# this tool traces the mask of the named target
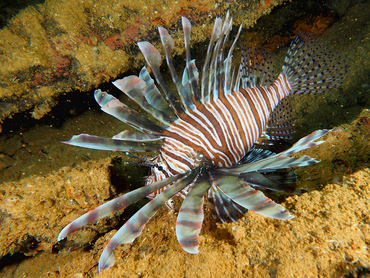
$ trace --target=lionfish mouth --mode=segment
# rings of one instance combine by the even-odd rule
[[[152,70],[156,84],[145,67],[140,72],[139,76],[129,76],[113,83],[150,115],[156,119],[156,123],[124,104],[114,97],[100,90],[95,90],[95,98],[103,111],[133,127],[138,131],[124,131],[110,139],[84,134],[72,137],[66,144],[94,149],[120,151],[129,154],[133,152],[159,151],[164,164],[152,166],[153,179],[144,186],[106,203],[83,215],[65,227],[58,236],[58,242],[81,227],[121,210],[147,196],[155,196],[122,226],[105,247],[99,261],[99,271],[111,267],[114,263],[113,249],[120,244],[132,243],[141,233],[149,219],[164,205],[182,191],[184,198],[176,221],[176,236],[182,248],[190,254],[198,254],[199,238],[204,216],[203,203],[206,192],[208,197],[208,205],[213,216],[222,222],[238,220],[249,210],[271,218],[285,220],[294,218],[283,207],[265,196],[258,188],[299,194],[305,192],[288,185],[295,182],[296,176],[291,173],[278,176],[273,173],[277,170],[311,165],[319,162],[307,156],[291,157],[296,153],[324,142],[317,140],[326,134],[328,130],[318,130],[296,142],[291,148],[278,154],[265,150],[254,148],[255,141],[263,135],[270,140],[289,138],[292,131],[292,122],[288,115],[289,105],[280,106],[280,101],[289,94],[320,92],[338,85],[341,77],[327,76],[335,71],[323,71],[323,67],[334,69],[339,66],[326,60],[324,65],[318,64],[319,58],[315,52],[316,47],[310,47],[311,41],[305,42],[300,36],[294,40],[288,53],[281,73],[275,81],[269,78],[268,67],[263,67],[244,52],[241,65],[236,78],[231,72],[231,59],[241,27],[226,57],[224,53],[233,21],[228,14],[223,24],[220,18],[216,19],[202,72],[201,83],[195,62],[190,57],[190,35],[191,25],[188,19],[182,18],[185,41],[186,65],[181,81],[177,75],[171,56],[174,42],[165,28],[159,27],[159,32],[166,55],[166,61],[177,90],[173,92],[166,85],[159,70],[161,58],[158,50],[148,42],[138,42],[139,47]],[[317,68],[325,74],[308,78]],[[200,152],[203,160],[199,161]]]

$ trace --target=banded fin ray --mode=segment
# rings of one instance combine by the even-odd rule
[[[249,150],[247,154],[236,164],[239,165],[256,162],[256,161],[273,156],[276,153],[270,152],[272,151],[262,149],[258,149],[253,147],[253,148]]]
[[[155,133],[159,134],[167,127],[161,126],[149,120],[144,116],[126,105],[120,102],[118,99],[111,95],[98,89],[94,91],[94,96],[96,100],[101,107],[101,110],[140,131],[146,131]]]
[[[148,103],[145,97],[145,93],[147,85],[145,81],[140,78],[136,76],[128,76],[124,78],[115,81],[111,83],[123,92],[130,98],[136,102],[140,107],[159,121],[163,124],[169,126],[172,120],[178,118],[174,114],[172,115],[158,110]]]
[[[235,88],[234,78],[234,74],[231,74],[232,54],[234,50],[242,28],[242,24],[240,27],[226,58],[224,60],[224,53],[230,32],[232,28],[232,18],[229,17],[229,13],[227,13],[225,20],[221,27],[222,20],[216,19],[210,43],[209,44],[205,63],[203,67],[202,84],[202,88],[201,92],[202,96],[202,103],[206,103],[210,101],[211,96],[215,101],[219,96],[221,94],[229,95],[232,91],[231,90]]]
[[[211,187],[208,191],[208,206],[214,219],[221,221],[221,223],[228,222],[228,218],[229,219],[234,222],[235,222],[241,218],[247,213],[248,209],[245,208],[236,203],[226,195],[213,183]]]
[[[210,77],[210,64],[211,58],[212,48],[215,42],[218,38],[220,36],[222,24],[222,19],[217,17],[215,21],[210,41],[209,43],[205,61],[203,67],[202,74],[201,99],[203,104],[209,102],[210,100],[210,96],[212,96],[212,90],[210,90],[211,86]]]
[[[293,157],[281,157],[276,156],[268,158],[250,164],[244,165],[234,166],[227,168],[223,169],[219,169],[218,171],[234,175],[239,175],[245,173],[257,171],[264,171],[284,169],[295,167],[301,167],[311,165],[320,162],[308,156],[298,157],[299,158]]]
[[[156,182],[144,187],[139,188],[123,195],[108,202],[86,213],[66,226],[59,234],[57,240],[60,241],[67,237],[69,235],[85,225],[90,224],[98,220],[124,209],[130,205],[145,197],[151,193],[156,191],[160,189],[173,182],[177,182],[183,178],[188,174],[186,173],[183,173],[170,177],[167,179]]]
[[[213,100],[215,101],[219,99],[219,95],[223,93],[222,91],[223,87],[223,79],[225,75],[224,63],[223,56],[224,58],[224,50],[230,31],[232,27],[232,20],[229,19],[229,15],[228,13],[224,21],[220,35],[215,45],[213,50],[211,63],[209,73],[210,77],[209,80],[210,84],[210,89],[212,92]]]
[[[198,242],[201,229],[204,217],[203,205],[204,199],[204,195],[211,186],[207,172],[203,171],[198,177],[194,184],[190,186],[190,189],[179,211],[176,224],[176,234],[178,241],[183,249],[187,252],[191,254],[196,254],[200,251],[198,251],[199,242]]]
[[[317,130],[306,136],[302,138],[298,141],[290,148],[278,154],[280,156],[286,157],[306,149],[325,143],[325,141],[320,141],[314,142],[317,140],[328,133],[331,130],[327,130],[326,129],[322,130]]]
[[[261,192],[255,189],[237,176],[230,176],[223,174],[218,173],[215,171],[211,174],[211,178],[218,188],[226,195],[235,202],[240,205],[249,210],[255,211],[259,214],[276,219],[285,220],[294,218],[285,208],[268,198]]]
[[[224,83],[223,88],[224,86],[224,92],[226,95],[230,94],[235,87],[234,77],[234,73],[232,74],[231,75],[232,55],[234,50],[242,29],[242,23],[240,26],[237,34],[230,49],[229,50],[228,55],[224,62],[224,66],[225,70],[224,75]]]
[[[181,100],[185,108],[188,109],[195,110],[196,108],[193,99],[193,95],[190,89],[190,85],[188,91],[180,80],[175,69],[172,58],[171,52],[174,47],[174,41],[165,28],[159,27],[158,29],[165,52],[166,60],[169,69],[172,77],[172,79],[176,86]],[[198,77],[193,72],[194,78]],[[188,80],[186,80],[186,84],[188,85]],[[187,69],[183,72],[187,73]],[[192,67],[191,70],[194,71]]]
[[[199,173],[199,167],[189,172],[186,172],[184,177],[180,179],[157,196],[138,211],[119,229],[106,246],[103,251],[100,257],[99,262],[99,272],[103,269],[110,268],[114,263],[115,259],[112,251],[116,247],[121,244],[132,243],[141,233],[146,224],[155,213],[170,199],[176,194],[184,188],[193,182],[193,181]]]
[[[166,100],[165,100],[155,84],[153,79],[151,77],[146,67],[143,67],[140,72],[139,74],[139,78],[143,80],[146,84],[146,86],[144,92],[144,96],[148,103],[154,107],[154,108],[163,112],[169,115],[170,118],[176,118],[176,115]]]
[[[194,97],[195,101],[200,101],[200,94],[197,80],[192,69],[193,68],[191,64],[190,45],[190,40],[191,24],[189,20],[185,17],[182,17],[182,21],[184,36],[185,49],[186,59],[186,67],[189,85],[191,86],[189,86]]]
[[[178,102],[177,98],[175,93],[170,90],[164,81],[162,76],[160,72],[161,56],[158,50],[150,43],[146,41],[141,41],[143,42],[138,42],[138,45],[147,62],[152,70],[156,80],[163,92],[165,97],[175,114],[179,115],[185,111],[184,107],[183,107],[181,102]]]
[[[146,133],[134,131],[125,130],[116,135],[113,136],[112,139],[129,141],[142,142],[146,142],[155,141],[163,139],[163,137],[162,136]]]
[[[187,66],[183,71],[182,80],[182,82],[184,88],[188,95],[189,95],[194,99],[192,90],[191,89],[191,83],[189,79]],[[199,82],[199,75],[198,70],[195,63],[195,61],[194,59],[190,61],[190,69],[192,72],[197,82]]]
[[[326,134],[329,130],[318,130],[301,139],[295,143],[292,147],[285,151],[257,161],[253,163],[232,166],[227,168],[221,169],[217,169],[217,171],[234,175],[238,175],[244,173],[258,171],[271,170],[284,169],[294,167],[298,167],[307,166],[320,162],[308,156],[298,157],[288,157],[291,155],[298,152],[311,147],[319,145],[326,141],[322,141],[314,142],[318,139]]]
[[[296,176],[294,172],[293,171],[291,175],[287,174],[287,176],[286,174],[287,180],[274,178],[271,178],[262,174],[263,173],[253,172],[248,172],[250,173],[243,174],[241,177],[244,181],[251,185],[255,188],[260,189],[266,189],[279,192],[283,192],[293,194],[301,194],[307,191],[304,190],[287,185],[287,184],[292,182],[292,179],[296,180]]]
[[[62,143],[75,146],[99,150],[117,151],[124,152],[143,152],[156,151],[160,149],[161,145],[160,143],[151,143],[135,141],[127,141],[116,139],[105,138],[86,134],[81,134],[73,136],[69,141],[63,141]]]

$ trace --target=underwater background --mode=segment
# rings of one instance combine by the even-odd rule
[[[370,1],[364,1],[219,1],[95,1],[45,1],[1,2],[0,62],[0,277],[368,277],[370,273],[370,172],[369,168],[370,154]],[[122,154],[71,147],[60,143],[79,133],[86,133],[109,137],[128,127],[101,112],[93,97],[93,90],[100,87],[124,101],[128,100],[109,82],[130,74],[137,74],[145,62],[135,42],[146,40],[159,45],[158,26],[165,26],[176,40],[175,61],[181,71],[184,61],[181,16],[187,16],[192,24],[192,54],[198,66],[202,65],[215,16],[225,16],[228,9],[234,20],[233,36],[243,22],[240,41],[252,46],[259,45],[274,56],[276,62],[281,64],[291,40],[300,32],[312,32],[320,35],[320,40],[342,54],[349,64],[350,71],[343,87],[318,96],[298,96],[292,99],[295,116],[295,138],[275,146],[275,151],[285,148],[316,129],[328,128],[333,130],[323,139],[328,142],[303,153],[322,161],[317,165],[298,169],[298,187],[310,191],[300,196],[279,195],[274,197],[296,217],[292,220],[280,221],[249,213],[236,223],[217,224],[206,211],[200,239],[200,254],[188,255],[178,246],[175,234],[176,213],[170,213],[164,206],[149,222],[140,238],[130,245],[119,246],[115,251],[117,265],[99,275],[97,271],[97,261],[104,246],[116,231],[145,201],[87,227],[70,236],[67,241],[57,244],[57,235],[64,226],[79,216],[106,201],[143,185],[147,169],[124,163],[130,159]],[[239,62],[240,49],[236,48],[234,62]],[[163,66],[163,74],[170,80],[168,70]],[[175,198],[175,209],[180,207]]]

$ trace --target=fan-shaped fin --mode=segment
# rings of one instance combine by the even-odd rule
[[[190,41],[191,25],[190,21],[186,18],[182,16],[182,21],[184,36],[185,49],[186,59],[186,68],[188,75],[191,91],[194,96],[195,101],[199,101],[200,99],[200,94],[197,80],[193,73],[191,64],[190,45]]]
[[[329,89],[341,86],[345,76],[346,76],[348,67],[345,61],[341,58],[339,54],[329,50],[325,47],[317,44],[315,36],[312,34],[299,33],[292,42],[285,58],[283,66],[283,74],[289,79],[291,90],[291,94],[315,94],[324,92]]]
[[[113,136],[112,139],[129,141],[142,142],[156,141],[159,140],[163,139],[163,137],[157,135],[139,132],[135,131],[131,131],[125,130],[116,135]]]
[[[166,61],[171,73],[172,79],[176,86],[180,97],[184,107],[188,109],[194,110],[196,108],[193,99],[193,95],[190,90],[186,90],[182,83],[181,82],[174,67],[172,59],[171,52],[175,45],[174,41],[165,28],[161,27],[159,27],[159,32],[166,56]]]
[[[258,171],[274,170],[281,169],[306,166],[320,162],[307,156],[299,157],[288,157],[291,155],[298,152],[311,147],[319,145],[326,141],[322,141],[314,142],[318,139],[326,134],[329,130],[318,130],[301,139],[292,146],[292,147],[285,151],[274,155],[264,159],[259,160],[253,163],[232,166],[228,168],[222,168],[218,169],[218,171],[234,175],[238,175],[244,173]]]
[[[226,195],[235,202],[240,205],[247,209],[254,211],[262,215],[276,219],[286,220],[293,218],[285,208],[266,197],[263,193],[259,191],[254,189],[243,180],[236,176],[226,176],[228,175],[217,173],[215,170],[211,175],[211,177],[216,186]]]
[[[100,137],[98,136],[94,136],[86,134],[82,134],[78,135],[75,135],[68,141],[61,142],[70,145],[76,146],[93,149],[102,150],[114,151],[129,152],[143,152],[156,151],[160,149],[161,145],[162,144],[141,142],[130,141],[126,141],[114,139]]]
[[[94,93],[95,98],[98,103],[101,107],[101,110],[111,115],[125,123],[126,123],[135,128],[141,131],[145,130],[149,132],[157,133],[158,134],[162,132],[167,127],[161,126],[149,120],[141,114],[130,108],[126,105],[122,103],[116,98],[109,94],[98,89]]]
[[[239,68],[240,82],[240,87],[244,89],[253,87],[258,86],[269,86],[276,79],[277,75],[276,67],[271,55],[261,48],[257,46],[252,47],[248,47],[244,44],[241,44],[241,52],[242,56],[241,63]]]
[[[183,173],[171,177],[167,179],[159,181],[132,191],[124,195],[114,199],[86,213],[65,227],[59,234],[57,240],[59,241],[63,239],[80,228],[86,225],[94,222],[107,216],[124,209],[130,205],[147,196],[151,193],[156,191],[173,182],[181,180],[187,173]]]
[[[198,249],[199,244],[198,240],[204,217],[203,210],[204,195],[207,191],[211,185],[206,170],[201,174],[200,174],[195,182],[190,188],[186,197],[181,207],[177,218],[176,227],[176,234],[178,241],[182,247],[185,251],[191,254],[196,254],[199,252]]]
[[[163,79],[160,73],[161,56],[158,50],[149,42],[144,41],[142,42],[138,42],[138,45],[145,58],[147,62],[151,68],[157,82],[161,88],[167,100],[174,112],[178,115],[184,112],[184,109],[181,104],[176,98],[176,94],[169,89]]]
[[[252,172],[241,175],[243,176],[240,177],[250,185],[257,189],[268,189],[274,191],[289,193],[294,194],[302,194],[308,191],[287,185],[290,184],[296,180],[296,175],[292,172],[285,175],[286,180],[282,177],[285,177],[281,175],[279,180],[277,175],[275,179],[264,175],[260,173],[256,172]]]
[[[137,103],[140,107],[162,123],[170,126],[170,122],[178,118],[175,115],[171,116],[155,108],[150,104],[147,101],[145,97],[146,82],[140,78],[136,76],[129,76],[122,79],[117,80],[112,83],[129,97]]]
[[[103,269],[110,268],[114,263],[114,256],[112,252],[114,248],[121,244],[132,243],[141,233],[146,224],[150,219],[158,210],[161,207],[171,198],[177,193],[190,184],[191,184],[196,177],[199,173],[199,169],[197,168],[191,171],[186,173],[186,176],[182,178],[175,183],[148,203],[132,216],[117,232],[112,238],[104,249],[101,255],[99,262],[99,272]]]
[[[221,221],[221,223],[232,221],[235,222],[245,215],[245,214],[249,210],[241,206],[236,203],[227,196],[214,184],[208,191],[208,206],[214,219]]]
[[[272,140],[288,139],[292,139],[292,134],[295,132],[293,127],[294,123],[292,108],[290,104],[289,97],[279,102],[279,103],[273,111],[270,117],[266,128],[265,133],[267,137],[266,139],[262,139],[262,142],[269,142]]]

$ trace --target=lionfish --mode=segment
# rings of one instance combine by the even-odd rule
[[[190,55],[190,42],[191,24],[187,18],[182,17],[186,62],[181,81],[177,74],[171,57],[174,41],[165,28],[159,26],[159,33],[164,49],[168,68],[177,91],[170,90],[160,73],[161,54],[150,42],[142,41],[138,45],[151,69],[155,82],[146,68],[142,68],[138,76],[130,76],[114,81],[114,85],[140,106],[148,115],[144,115],[127,106],[111,95],[98,89],[93,95],[102,110],[134,128],[138,131],[125,130],[109,139],[85,134],[74,136],[65,143],[76,146],[102,150],[120,151],[137,158],[131,152],[157,151],[158,155],[153,158],[142,158],[151,168],[151,175],[147,177],[145,186],[110,201],[85,214],[65,227],[58,236],[58,242],[83,226],[121,210],[148,195],[150,201],[133,215],[117,232],[105,247],[99,261],[99,271],[111,267],[114,263],[113,249],[120,244],[131,243],[140,235],[149,219],[164,205],[171,206],[171,199],[176,196],[182,196],[184,200],[179,211],[176,224],[176,236],[182,248],[191,255],[198,253],[198,240],[204,217],[203,203],[206,192],[209,208],[213,216],[221,221],[237,221],[249,210],[271,218],[285,220],[294,218],[287,210],[264,195],[259,189],[299,193],[305,191],[290,186],[296,179],[294,173],[273,174],[277,170],[310,165],[320,162],[308,156],[291,157],[296,153],[324,142],[316,140],[326,134],[328,130],[318,130],[296,142],[291,148],[278,154],[254,147],[261,137],[266,141],[290,138],[293,127],[289,105],[281,101],[289,95],[320,93],[340,85],[343,78],[343,66],[337,55],[331,52],[325,53],[314,42],[312,36],[299,34],[292,42],[286,56],[280,75],[273,81],[271,63],[259,54],[254,56],[254,52],[242,48],[242,59],[236,75],[232,71],[232,54],[241,30],[241,26],[226,56],[225,50],[232,27],[232,20],[228,13],[223,24],[221,18],[216,18],[201,75]],[[155,121],[148,119],[149,114]]]

